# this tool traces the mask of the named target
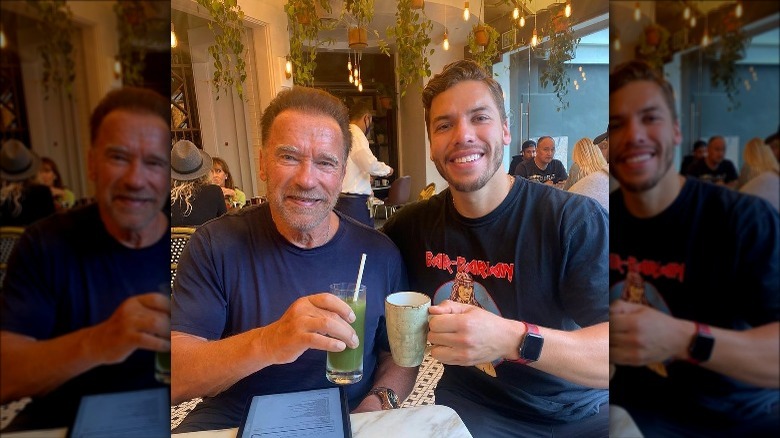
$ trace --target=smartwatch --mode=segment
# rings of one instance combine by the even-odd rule
[[[695,365],[710,359],[714,345],[715,340],[708,325],[697,322],[693,322],[695,323],[697,333],[690,344],[688,349],[689,357],[687,361]]]
[[[511,362],[523,364],[528,364],[537,361],[540,357],[544,341],[544,337],[540,334],[539,329],[536,325],[525,322],[522,323],[526,325],[526,333],[518,349],[519,359],[515,360],[507,360]]]
[[[389,388],[385,387],[375,387],[368,392],[369,395],[376,395],[380,399],[383,410],[398,409],[400,406],[398,398],[394,391]]]

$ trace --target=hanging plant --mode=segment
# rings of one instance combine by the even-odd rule
[[[219,90],[224,90],[226,94],[232,87],[243,100],[243,84],[246,78],[245,46],[243,42],[244,32],[242,22],[244,14],[236,0],[197,0],[197,3],[206,8],[212,18],[208,24],[214,35],[215,43],[207,49],[214,60],[214,66],[213,83],[219,100]]]
[[[476,62],[488,71],[492,66],[493,60],[499,52],[499,34],[496,29],[489,25],[483,23],[474,25],[468,36],[468,47],[471,54]],[[486,42],[481,42],[478,38],[478,33],[484,33],[487,38]]]
[[[39,31],[47,36],[38,48],[43,61],[42,81],[44,88],[45,99],[48,100],[50,88],[64,89],[68,96],[72,95],[72,88],[75,77],[75,62],[73,58],[74,46],[72,42],[72,37],[76,27],[72,20],[73,13],[65,0],[28,0],[27,4],[34,10],[34,14],[37,18],[36,25]]]
[[[320,30],[330,29],[333,27],[324,25],[315,12],[319,8],[330,14],[332,10],[328,0],[291,0],[285,6],[285,10],[288,20],[288,30],[290,34],[290,60],[293,66],[293,81],[295,85],[312,86],[314,81],[314,72],[317,66],[316,60],[317,50],[323,43],[319,38]],[[310,20],[298,20],[299,16],[308,16]]]
[[[143,77],[142,73],[145,67],[146,44],[136,44],[145,38],[152,31],[151,22],[145,8],[145,3],[138,0],[120,1],[114,4],[114,11],[116,15],[119,34],[119,52],[117,59],[121,64],[123,84],[137,86],[143,85]]]
[[[430,33],[433,27],[432,23],[425,13],[423,9],[413,9],[411,0],[399,0],[395,14],[396,20],[395,25],[387,29],[388,36],[395,39],[398,59],[398,65],[396,70],[402,97],[404,96],[409,85],[431,75],[430,63],[428,57],[436,51],[432,48],[427,49],[431,42]]]
[[[551,11],[550,20],[543,27],[544,34],[549,35],[549,39],[546,43],[546,64],[539,77],[543,88],[551,84],[554,92],[560,104],[555,110],[568,109],[569,103],[565,98],[568,92],[570,82],[566,63],[573,59],[580,39],[575,37],[567,17],[565,17],[565,25],[561,25],[561,19],[557,14],[564,8],[561,6]]]
[[[638,58],[643,60],[657,70],[662,70],[665,63],[671,61],[671,53],[669,41],[670,39],[670,33],[666,28],[656,23],[652,23],[645,27],[642,37],[639,44],[636,49]]]
[[[728,111],[736,110],[741,106],[737,98],[741,81],[736,63],[744,58],[746,48],[751,39],[741,30],[740,24],[730,25],[728,17],[718,43],[708,46],[705,50],[709,57],[715,59],[710,66],[710,81],[713,88],[722,87],[726,94],[729,101]],[[731,16],[731,20],[737,19]]]

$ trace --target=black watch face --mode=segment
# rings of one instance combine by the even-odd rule
[[[534,334],[530,333],[525,337],[520,353],[521,358],[535,361],[539,359],[541,352],[543,344],[543,339],[541,336]]]
[[[692,345],[689,353],[692,359],[701,362],[706,361],[710,358],[714,344],[714,337],[708,336],[698,335]]]

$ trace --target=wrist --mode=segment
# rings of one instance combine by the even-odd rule
[[[520,358],[519,353],[524,338],[527,332],[527,326],[524,322],[512,320],[507,332],[512,334],[508,337],[511,341],[501,357],[501,360],[516,361]]]

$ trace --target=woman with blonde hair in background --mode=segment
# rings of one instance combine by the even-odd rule
[[[220,216],[227,212],[222,192],[218,186],[211,183],[210,171],[212,167],[212,160],[209,154],[201,150],[193,143],[187,140],[180,140],[173,147],[171,153],[171,226],[199,226],[209,220]]]
[[[743,153],[744,165],[740,177],[746,174],[749,174],[747,179],[743,182],[739,190],[740,192],[757,196],[763,198],[773,205],[776,210],[780,211],[780,166],[774,156],[769,146],[765,144],[763,140],[759,138],[753,138],[746,145]]]
[[[588,138],[582,138],[575,144],[572,157],[579,168],[579,173],[578,178],[566,191],[580,194],[591,197],[600,203],[609,212],[609,170],[608,165],[600,149]]]
[[[246,197],[245,193],[236,187],[233,178],[226,161],[218,157],[213,157],[213,166],[211,170],[211,181],[222,189],[226,204],[228,208],[240,208],[244,206],[246,201]]]

